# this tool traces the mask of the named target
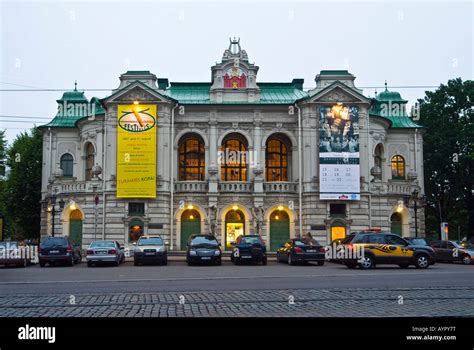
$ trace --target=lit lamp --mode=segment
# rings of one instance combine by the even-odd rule
[[[238,210],[238,206],[237,205],[233,205],[232,208],[234,211]]]
[[[190,204],[186,207],[190,210],[192,210],[194,208],[192,204]]]
[[[284,207],[280,205],[276,208],[280,211],[281,211],[285,208]]]

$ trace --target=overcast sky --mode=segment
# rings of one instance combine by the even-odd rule
[[[259,65],[258,82],[290,81],[294,78],[305,78],[305,88],[315,87],[314,77],[321,69],[347,69],[357,77],[356,85],[360,87],[383,86],[386,79],[389,86],[436,86],[452,78],[473,79],[473,2],[434,1],[410,2],[308,1],[299,3],[263,1],[207,2],[165,2],[107,1],[97,2],[47,1],[33,2],[1,0],[0,89],[42,88],[72,90],[77,79],[79,89],[112,89],[117,87],[119,75],[127,70],[148,70],[171,81],[210,81],[210,67],[221,58],[229,43],[229,36],[240,36],[242,49],[247,51],[250,61]],[[45,123],[56,114],[56,101],[63,92],[34,92],[0,91],[0,129],[6,129],[9,142],[23,130]],[[397,88],[405,98],[413,102],[424,96],[424,89]],[[94,92],[86,91],[86,97],[109,95],[107,91]],[[374,88],[364,88],[365,95],[374,96]],[[13,118],[4,116],[24,116],[16,122],[5,122]]]

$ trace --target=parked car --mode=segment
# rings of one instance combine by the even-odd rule
[[[90,267],[99,263],[111,263],[115,266],[117,266],[125,260],[125,256],[124,249],[117,241],[107,240],[98,240],[100,241],[95,241],[90,244],[86,252],[87,266]]]
[[[277,250],[277,262],[285,262],[291,265],[298,263],[316,262],[320,266],[324,265],[325,259],[325,254],[326,250],[324,246],[320,245],[317,241],[313,240],[301,239],[290,239]]]
[[[49,236],[43,240],[40,244],[39,249],[39,263],[42,268],[48,263],[51,265],[58,263],[67,264],[65,265],[72,266],[82,261],[82,255],[80,247],[71,243],[68,237],[64,236]]]
[[[267,253],[265,243],[260,235],[240,235],[235,242],[232,242],[233,249],[231,255],[231,261],[237,265],[245,262],[262,263],[262,265],[267,265]]]
[[[466,265],[471,264],[474,260],[474,246],[470,245],[464,246],[454,241],[444,240],[431,241],[431,246],[436,252],[436,257],[437,261],[441,261],[450,262],[459,261]]]
[[[186,258],[188,265],[192,265],[202,263],[210,264],[221,265],[222,259],[221,260],[222,253],[220,245],[215,236],[211,235],[199,234],[192,234],[188,240]]]
[[[28,266],[31,262],[30,256],[31,255],[27,254],[28,247],[22,246],[16,241],[0,241],[0,265],[8,266],[12,265],[22,267]]]
[[[163,265],[167,265],[167,251],[166,246],[164,242],[161,237],[157,236],[142,236],[134,245],[134,265],[136,266],[145,262],[158,263]]]
[[[406,268],[411,265],[421,269],[427,268],[435,262],[436,253],[430,246],[414,245],[403,238],[389,232],[360,232],[348,236],[340,243],[349,255],[336,259],[341,261],[350,268],[354,268],[358,265],[364,269],[374,268],[378,264],[397,264],[402,268]],[[358,252],[362,255],[359,257],[355,257],[349,253],[353,254]]]

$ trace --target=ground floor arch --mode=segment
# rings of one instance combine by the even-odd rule
[[[182,212],[181,216],[180,235],[180,245],[181,249],[185,249],[189,238],[193,234],[201,234],[201,216],[199,212],[195,209],[187,209]]]
[[[403,237],[410,237],[410,225],[411,219],[410,214],[408,209],[405,205],[400,203],[395,207],[392,210],[389,217],[390,227],[390,231]]]
[[[61,232],[55,232],[55,234],[59,234],[63,235],[68,236],[73,244],[82,247],[83,241],[83,225],[85,217],[84,213],[82,209],[78,204],[71,200],[64,208],[62,212],[61,219],[62,225]]]
[[[205,223],[207,219],[206,213],[202,207],[193,202],[183,204],[175,213],[175,217],[176,226],[174,230],[175,238],[173,245],[174,249],[181,250],[185,250],[189,236],[192,234],[206,233],[205,228]],[[176,246],[174,248],[174,242]]]
[[[232,246],[230,243],[235,241],[239,235],[244,235],[253,234],[250,230],[250,221],[252,217],[249,211],[245,206],[238,204],[233,204],[223,208],[220,218],[220,230],[221,236],[220,240],[222,245],[222,248],[226,250],[231,250]]]
[[[285,243],[290,237],[290,218],[288,214],[285,210],[281,210],[275,209],[270,215],[270,251],[277,251],[281,245]]]

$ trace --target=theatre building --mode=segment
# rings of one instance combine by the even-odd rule
[[[42,210],[41,234],[68,235],[85,248],[93,239],[112,239],[128,245],[144,234],[160,234],[172,250],[183,250],[190,233],[214,233],[226,249],[239,234],[261,234],[270,250],[274,251],[286,240],[309,232],[323,244],[354,231],[376,227],[406,236],[424,235],[424,211],[419,208],[423,197],[423,130],[405,111],[406,102],[397,92],[386,89],[370,99],[355,84],[355,76],[345,70],[321,70],[305,89],[301,78],[286,82],[261,82],[258,77],[259,67],[250,62],[239,41],[232,39],[219,62],[212,66],[209,82],[171,82],[148,71],[129,71],[121,75],[119,85],[107,98],[88,98],[79,90],[65,92],[58,101],[58,112],[48,124],[41,126],[43,134]]]

